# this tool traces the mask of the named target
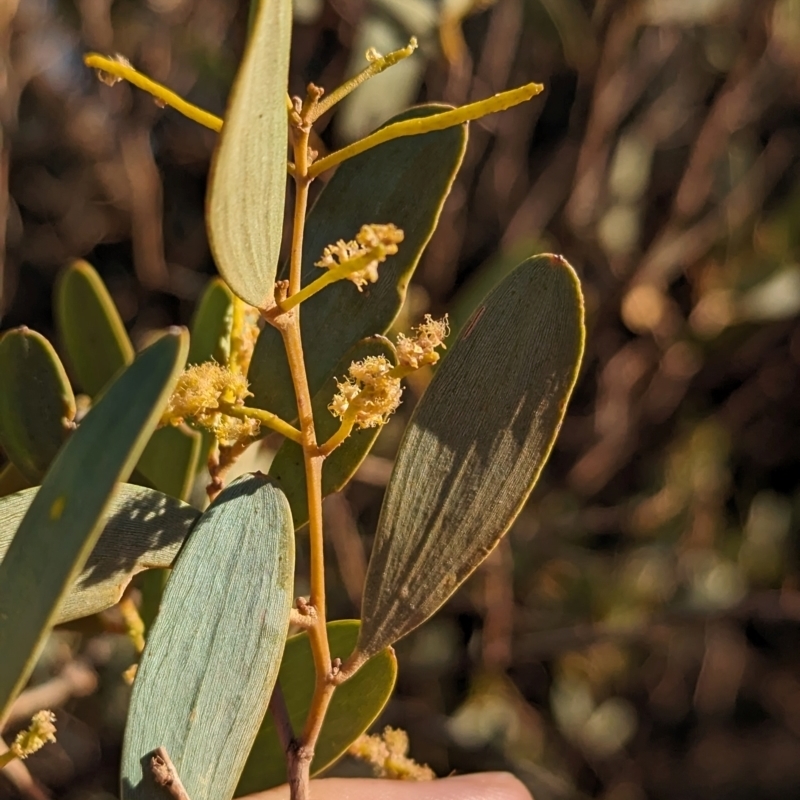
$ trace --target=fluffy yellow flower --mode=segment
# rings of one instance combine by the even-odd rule
[[[235,374],[215,362],[206,362],[189,368],[181,374],[161,420],[162,425],[170,424],[177,425],[187,420],[214,433],[221,445],[230,446],[241,440],[258,435],[260,424],[257,420],[234,418],[219,411],[221,405],[243,405],[245,398],[251,395],[246,378],[240,374]]]
[[[374,427],[385,423],[401,402],[402,390],[400,379],[391,375],[394,366],[383,356],[369,356],[361,361],[353,362],[350,366],[347,377],[342,381],[337,381],[338,391],[328,408],[336,417],[343,418],[347,415],[354,419],[355,425],[360,428]]]
[[[348,242],[341,240],[325,247],[322,257],[315,265],[323,268],[347,271],[346,278],[354,283],[361,292],[367,283],[375,283],[378,279],[378,265],[391,255],[397,253],[399,244],[404,238],[404,232],[392,224],[372,224],[362,226],[355,239]]]
[[[413,329],[417,334],[413,337],[407,337],[401,333],[397,337],[396,347],[399,364],[414,370],[418,369],[423,366],[437,363],[441,355],[435,349],[439,347],[445,348],[444,340],[449,334],[449,324],[447,314],[440,320],[434,320],[430,314],[426,314],[423,323]]]
[[[55,715],[52,711],[42,710],[33,715],[29,729],[19,732],[10,748],[11,752],[20,759],[24,759],[41,749],[47,743],[56,741]]]

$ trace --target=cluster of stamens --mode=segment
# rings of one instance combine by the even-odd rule
[[[246,397],[251,396],[246,378],[240,374],[235,374],[225,367],[211,361],[190,367],[181,374],[161,420],[162,425],[177,425],[185,421],[189,421],[213,433],[221,445],[228,446],[257,435],[260,427],[258,420],[233,417],[220,412],[220,407],[226,405],[230,406],[243,405]]]
[[[344,277],[353,282],[361,292],[367,283],[375,283],[378,279],[378,265],[388,257],[398,252],[398,245],[404,238],[404,232],[393,224],[364,224],[355,239],[350,241],[339,240],[334,244],[326,246],[320,260],[315,262],[315,266],[330,269],[353,267]]]

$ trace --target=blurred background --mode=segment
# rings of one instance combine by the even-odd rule
[[[435,618],[399,644],[399,688],[376,726],[399,725],[410,733],[412,755],[441,774],[507,768],[528,785],[537,800],[711,798],[762,800],[800,796],[800,575],[797,540],[800,497],[800,1],[790,0],[296,0],[290,89],[300,94],[308,80],[330,88],[363,66],[369,45],[385,53],[418,36],[418,54],[358,90],[320,130],[323,148],[351,141],[409,104],[431,98],[459,105],[535,79],[546,91],[526,105],[472,124],[465,162],[419,269],[401,323],[448,311],[457,327],[485,293],[525,256],[545,250],[565,254],[584,280],[589,330],[585,365],[556,449],[530,502],[499,548]],[[214,135],[127,86],[104,87],[80,61],[85,50],[124,54],[137,68],[220,115],[245,39],[248,5],[220,0],[0,0],[0,255],[0,328],[25,324],[52,337],[51,294],[57,271],[72,257],[88,258],[105,278],[136,343],[160,326],[186,322],[213,268],[203,222],[204,194]],[[58,709],[59,742],[0,777],[0,797],[111,798],[114,793],[128,688],[121,676],[134,652],[122,635],[72,630],[55,633],[36,674],[39,688]],[[425,380],[417,380],[346,494],[327,501],[333,617],[354,617],[375,523],[397,440]],[[335,771],[349,775],[359,769],[345,759]]]

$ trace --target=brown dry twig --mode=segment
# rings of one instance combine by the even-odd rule
[[[191,800],[182,783],[175,767],[164,747],[159,747],[153,753],[151,757],[151,769],[155,782],[166,789],[175,800]]]

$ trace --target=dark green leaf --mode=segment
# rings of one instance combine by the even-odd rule
[[[220,273],[237,297],[258,308],[265,308],[272,299],[283,229],[288,137],[286,95],[292,18],[291,0],[262,0],[232,89],[218,146],[213,160],[207,204],[207,219],[210,244]]]
[[[396,680],[397,664],[393,649],[387,648],[373,657],[349,680],[337,688],[330,703],[315,751],[311,774],[317,774],[338,759],[346,750],[376,719],[390,697]],[[307,634],[303,633],[288,639],[280,669],[279,682],[294,730],[301,732],[311,704],[315,678],[313,659]],[[285,759],[271,712],[265,718],[254,744],[236,791],[237,796],[267,789],[287,781]],[[359,622],[354,620],[330,622],[327,627],[332,657],[347,658],[354,648],[358,636]]]
[[[215,278],[210,281],[205,290],[193,317],[190,329],[191,334],[189,355],[186,363],[192,365],[212,360],[220,364],[226,364],[230,354],[230,341],[233,318],[233,295],[223,280]]]
[[[380,266],[379,280],[360,293],[352,282],[340,280],[301,305],[301,325],[310,391],[314,396],[329,380],[342,356],[362,338],[386,332],[401,308],[412,273],[437,224],[440,213],[462,159],[467,139],[466,124],[440,131],[396,139],[369,150],[343,163],[320,195],[307,219],[303,250],[303,286],[322,274],[313,263],[319,260],[325,246],[341,239],[352,240],[365,223],[394,223],[406,233],[397,253]],[[288,421],[295,420],[297,413],[292,385],[281,337],[275,329],[267,325],[259,337],[248,374],[253,405],[272,411]],[[411,117],[425,116],[445,110],[443,106],[432,105],[415,108],[388,121],[386,125]]]
[[[380,426],[355,431],[324,461],[322,477],[322,497],[340,490],[351,478],[371,448],[380,432]],[[308,520],[307,490],[302,449],[296,443],[286,440],[278,451],[272,463],[269,474],[277,480],[284,490],[291,505],[293,518],[296,528],[304,525]],[[322,444],[339,429],[340,422],[327,409],[338,388],[333,378],[313,397],[312,404],[318,441]],[[392,365],[396,364],[396,355],[393,345],[383,337],[372,337],[359,343],[349,351],[336,367],[334,374],[340,379],[344,378],[351,363],[372,356],[384,356]]]
[[[582,294],[576,274],[563,258],[547,255],[526,260],[490,294],[477,310],[444,360],[415,410],[401,444],[383,504],[366,581],[362,607],[362,627],[358,649],[366,658],[391,644],[431,616],[490,552],[521,510],[554,444],[580,365],[584,339]]]
[[[127,477],[151,434],[186,358],[188,344],[185,330],[168,333],[148,348],[111,384],[56,457],[0,565],[0,685],[0,719],[26,681],[67,593],[76,581],[98,539],[116,484]]]
[[[75,399],[65,371],[53,347],[42,335],[23,327],[6,332],[0,339],[0,444],[10,460],[30,482],[35,483],[41,479],[72,428],[72,422],[76,414]]]
[[[201,517],[179,556],[165,590],[159,614],[153,625],[134,684],[122,758],[122,800],[164,800],[163,789],[155,784],[148,765],[148,755],[158,746],[166,747],[192,800],[228,800],[232,795],[270,699],[285,643],[293,595],[294,559],[294,533],[288,503],[281,490],[259,472],[233,481]]]
[[[133,360],[134,350],[115,305],[102,280],[92,266],[84,261],[78,260],[71,263],[62,273],[56,286],[54,312],[60,339],[65,351],[66,360],[78,387],[91,396],[97,395],[121,369]]]
[[[168,426],[154,432],[137,464],[137,469],[152,487],[173,497],[183,500],[187,500],[192,489],[201,452],[202,442],[202,434],[183,425],[178,427]]]
[[[107,520],[100,536],[85,565],[61,602],[53,619],[56,624],[97,613],[117,603],[132,577],[141,571],[170,567],[192,525],[201,513],[188,505],[151,489],[122,483],[116,490],[110,503]],[[35,487],[0,499],[0,562],[3,557],[39,489]]]

